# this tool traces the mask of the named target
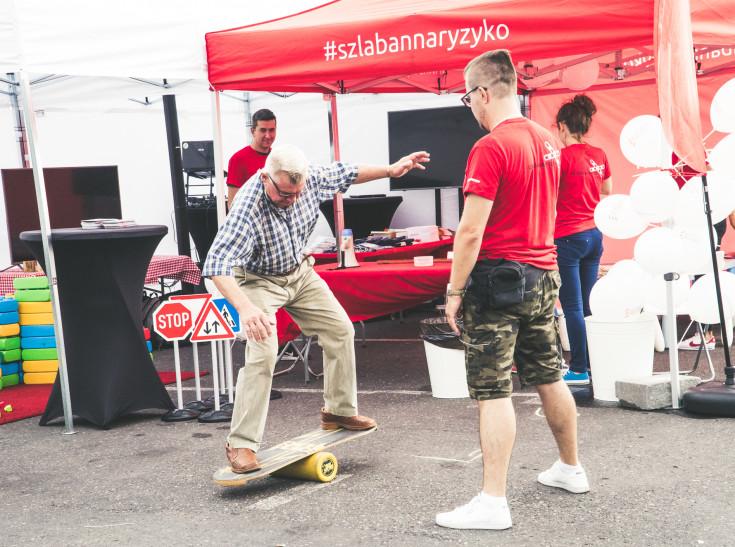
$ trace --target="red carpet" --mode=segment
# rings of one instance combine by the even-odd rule
[[[42,414],[51,392],[52,384],[29,385],[21,384],[0,390],[0,424],[11,422]],[[176,379],[175,372],[171,371],[158,372],[163,385],[175,383]],[[182,372],[182,380],[194,379],[194,372]],[[9,404],[12,408],[12,412],[2,410]],[[200,372],[200,376],[208,374],[210,372]]]

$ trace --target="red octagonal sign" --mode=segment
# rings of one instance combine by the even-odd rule
[[[183,339],[187,336],[193,327],[193,322],[191,312],[186,306],[179,302],[166,302],[153,312],[153,323],[154,329],[160,336],[169,341],[173,341]]]

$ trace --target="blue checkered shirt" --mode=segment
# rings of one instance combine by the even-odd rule
[[[334,163],[328,166],[308,166],[305,188],[294,203],[284,209],[277,208],[267,195],[260,171],[242,186],[234,199],[224,225],[220,229],[210,249],[202,272],[202,276],[233,275],[232,267],[240,267],[260,275],[282,275],[299,265],[304,257],[303,251],[317,221],[320,203],[329,200],[339,191],[345,192],[357,177],[358,169],[354,164]]]

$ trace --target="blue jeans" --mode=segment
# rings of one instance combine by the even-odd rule
[[[587,373],[589,362],[587,350],[586,329],[584,317],[591,315],[589,304],[589,296],[592,288],[597,281],[600,259],[603,250],[602,241],[602,234],[599,229],[594,228],[554,240],[557,247],[557,260],[562,283],[559,295],[565,318],[571,351],[570,370],[576,373]]]

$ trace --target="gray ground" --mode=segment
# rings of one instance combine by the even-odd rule
[[[228,543],[238,545],[565,545],[733,545],[731,525],[735,484],[730,471],[735,427],[732,419],[695,416],[680,410],[638,411],[595,400],[586,386],[573,389],[579,408],[580,451],[593,491],[578,496],[539,485],[535,477],[556,459],[555,447],[532,389],[515,392],[518,432],[510,470],[508,496],[515,526],[506,531],[454,531],[434,525],[435,514],[465,503],[479,491],[482,468],[478,445],[476,404],[468,399],[433,399],[423,345],[418,339],[419,320],[435,313],[427,306],[406,312],[403,323],[387,317],[367,322],[367,348],[357,344],[360,411],[377,419],[379,432],[334,448],[341,469],[332,484],[267,477],[240,487],[224,488],[212,484],[212,472],[226,464],[224,446],[228,423],[163,423],[158,410],[119,419],[106,431],[77,420],[74,435],[63,435],[63,419],[42,428],[35,417],[0,426],[0,520],[1,545],[203,545]],[[322,380],[306,383],[301,365],[273,381],[284,397],[271,402],[264,445],[271,446],[319,426]],[[154,352],[158,370],[174,370],[171,349]],[[723,377],[724,353],[719,345],[714,357],[719,379]],[[656,371],[668,370],[668,353],[656,354]],[[695,354],[681,351],[681,370],[691,368]],[[183,370],[191,370],[191,347],[182,348]],[[184,401],[194,400],[193,379],[185,382]],[[312,351],[312,368],[321,371],[321,351]],[[210,368],[209,351],[201,350],[203,369]],[[205,395],[211,395],[211,378],[204,378]],[[235,348],[235,362],[242,362],[242,346]]]

